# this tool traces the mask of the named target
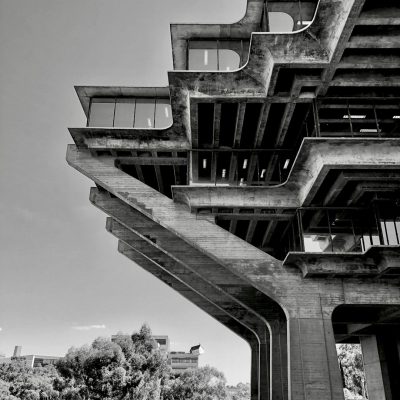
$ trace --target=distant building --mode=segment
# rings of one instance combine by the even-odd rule
[[[21,355],[22,346],[15,346],[14,351],[12,357],[0,357],[0,364],[8,364],[14,362],[23,362],[26,366],[34,368],[42,366],[46,366],[54,363],[63,357],[52,356],[34,355]]]
[[[199,345],[191,347],[189,353],[183,352],[170,352],[168,358],[168,364],[171,368],[174,373],[180,373],[188,369],[198,368],[199,355],[204,353],[204,351],[200,344]]]
[[[192,346],[188,353],[181,351],[170,351],[170,341],[168,335],[153,335],[152,337],[154,341],[155,347],[159,349],[161,353],[165,355],[167,359],[167,363],[171,368],[173,373],[178,374],[188,369],[198,368],[199,355],[204,353],[204,349],[200,345]],[[118,335],[112,335],[111,340],[114,341]]]
[[[198,368],[198,356],[190,353],[180,352],[171,352],[168,357],[168,364],[171,368],[173,372],[178,373],[182,372],[188,369],[194,368]]]
[[[14,350],[13,357],[19,357],[21,356],[22,346],[15,346]]]
[[[169,337],[166,335],[153,335],[152,338],[154,339],[158,346],[158,348],[162,353],[169,354],[170,350],[170,344]]]

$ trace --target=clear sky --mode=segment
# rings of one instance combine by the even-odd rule
[[[105,230],[105,215],[88,202],[89,188],[94,184],[66,164],[65,157],[67,144],[72,142],[66,127],[84,127],[86,121],[73,85],[167,86],[167,70],[172,70],[172,60],[169,27],[170,22],[203,22],[230,23],[242,18],[247,0],[0,0],[0,317],[0,353],[11,354],[15,345],[23,345],[22,354],[64,355],[69,347],[85,344],[100,336],[109,336],[119,331],[129,333],[140,328],[142,322],[148,322],[155,334],[169,334],[173,350],[186,350],[199,342],[206,349],[200,360],[201,365],[210,364],[223,371],[231,384],[249,381],[250,351],[246,343],[181,296],[117,252],[117,240]]]
[[[66,127],[83,127],[86,121],[73,85],[167,86],[167,70],[172,69],[169,22],[232,22],[240,19],[245,10],[245,0],[3,0],[0,4],[0,230],[0,353],[11,354],[15,345],[23,345],[22,354],[64,355],[68,348],[90,342],[97,336],[109,336],[118,331],[131,332],[138,329],[144,321],[149,322],[154,334],[169,334],[174,350],[188,350],[191,345],[201,343],[206,352],[201,357],[200,365],[210,364],[225,372],[230,383],[249,381],[250,352],[247,344],[177,293],[118,253],[116,239],[105,231],[105,215],[90,204],[88,199],[91,182],[66,164],[65,157],[67,144],[72,142]]]

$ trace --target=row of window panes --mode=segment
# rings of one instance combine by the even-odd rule
[[[309,252],[342,251],[356,251],[359,244],[361,246],[360,250],[364,252],[374,245],[394,245],[398,246],[400,243],[399,237],[400,227],[400,221],[380,221],[382,236],[382,240],[378,233],[372,234],[373,233],[358,235],[343,234],[339,235],[303,235],[304,245],[304,251]],[[336,242],[342,242],[347,244],[348,248],[339,247]]]
[[[244,54],[247,54],[248,50],[248,41],[239,40],[231,42],[217,41],[189,41],[188,58],[188,70],[227,71],[237,70],[242,64],[242,60],[244,59]]]
[[[172,358],[172,363],[197,363],[197,359],[178,358]]]
[[[168,99],[128,98],[119,98],[115,99],[107,98],[93,98],[91,102],[88,121],[88,126],[95,127],[106,127],[151,128],[164,128],[169,127],[172,123],[172,116],[170,103]]]
[[[292,231],[288,238],[290,242],[289,250],[297,250],[301,249],[301,240],[303,243],[304,251],[309,252],[334,252],[365,251],[374,245],[400,245],[400,220],[398,207],[394,207],[389,203],[382,203],[377,206],[378,215],[372,208],[368,213],[364,210],[354,211],[319,209],[301,210],[299,215],[302,221],[300,227],[297,219],[294,219],[292,226]],[[313,221],[310,226],[310,221]]]

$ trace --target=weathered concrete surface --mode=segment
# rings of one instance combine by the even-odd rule
[[[288,253],[283,263],[285,265],[293,265],[299,267],[303,273],[303,277],[324,276],[329,278],[333,276],[344,277],[381,276],[387,274],[391,276],[395,274],[400,276],[400,246],[371,246],[365,253],[353,252],[318,253],[298,252],[292,252]]]
[[[189,141],[180,135],[176,135],[174,130],[169,129],[165,130],[122,128],[100,128],[86,127],[84,128],[69,128],[69,131],[76,145],[80,147],[85,147],[94,150],[138,150],[181,151],[186,151],[190,149]]]
[[[398,7],[390,13],[377,9],[361,12],[364,0],[320,0],[312,26],[296,34],[251,33],[259,23],[262,0],[249,0],[245,17],[234,25],[173,25],[172,31],[175,68],[183,65],[186,52],[186,40],[193,38],[251,37],[248,63],[244,67],[231,73],[215,72],[173,71],[169,73],[169,91],[174,122],[170,128],[156,131],[132,129],[70,129],[76,145],[69,148],[67,158],[69,163],[115,197],[105,200],[98,191],[92,201],[113,217],[106,226],[121,240],[119,250],[174,287],[189,299],[249,341],[252,349],[252,395],[253,399],[334,400],[343,399],[332,321],[333,310],[341,304],[400,305],[399,278],[383,276],[398,269],[398,249],[371,249],[364,255],[345,255],[352,260],[343,265],[343,258],[336,255],[293,255],[298,266],[286,265],[215,225],[212,221],[200,220],[183,205],[176,203],[118,169],[112,152],[119,150],[187,150],[196,144],[195,105],[197,101],[263,102],[263,120],[259,121],[264,131],[271,102],[286,103],[275,146],[280,146],[293,116],[295,102],[311,102],[315,96],[323,96],[333,90],[360,90],[357,95],[362,98],[361,87],[374,99],[380,89],[393,89],[389,96],[395,95],[398,84],[396,75],[366,70],[370,68],[397,68],[394,57],[371,58],[365,57],[354,67],[352,58],[342,59],[345,49],[397,49],[396,35],[384,35],[379,38],[359,33],[359,26],[396,24],[400,14]],[[295,208],[308,203],[331,169],[378,170],[399,169],[399,143],[397,139],[358,139],[305,140],[285,184],[270,188],[176,188],[176,199],[193,207],[224,207]],[[97,88],[77,88],[87,114],[88,98],[92,96],[168,96],[166,88]],[[283,80],[281,73],[293,68],[297,70],[290,89],[275,90]],[[269,360],[272,364],[272,396],[268,388]],[[294,16],[295,2],[281,2]],[[389,391],[386,376],[381,367],[384,394]],[[280,346],[273,346],[270,355],[267,348],[269,338]],[[94,157],[98,150],[105,150],[109,155]],[[278,309],[285,318],[275,318]],[[241,104],[239,114],[243,116],[245,107]],[[355,73],[344,68],[363,70]]]
[[[158,131],[163,134],[191,139],[190,106],[190,99],[196,97],[219,97],[235,99],[254,97],[266,100],[273,95],[273,90],[281,67],[313,69],[314,68],[323,68],[334,71],[337,63],[337,52],[342,53],[350,32],[355,23],[362,1],[358,0],[344,0],[340,1],[320,0],[313,24],[300,32],[287,34],[261,33],[252,33],[248,62],[242,69],[232,72],[212,72],[172,71],[168,72],[169,93],[174,121],[172,127]],[[151,97],[167,95],[167,88],[85,87],[77,87],[78,95],[86,113],[88,112],[88,99],[92,96],[142,96]],[[179,52],[181,59],[186,52],[175,38],[173,32],[173,52]],[[146,130],[131,129],[125,130],[138,140],[146,134]],[[79,138],[86,132],[75,128],[72,132],[77,139],[77,145],[84,142]],[[242,19],[239,28],[253,30],[252,22],[246,28],[242,27],[255,16]],[[299,93],[302,85],[307,86],[307,79],[304,75],[298,81]],[[173,25],[172,29],[185,30],[190,29],[187,25]],[[253,6],[259,9],[262,2],[249,2],[249,11]],[[199,26],[198,30],[204,35],[207,28],[204,24]],[[214,25],[211,30],[217,30],[220,35],[224,36],[218,25]],[[177,36],[187,37],[191,32],[181,33]],[[231,34],[232,29],[228,29],[224,35]],[[310,79],[316,79],[311,74]],[[291,101],[290,97],[285,101]]]
[[[279,311],[274,304],[264,300],[262,294],[256,292],[236,276],[232,276],[226,270],[222,271],[220,266],[189,246],[184,242],[125,204],[116,198],[111,198],[105,193],[101,193],[96,189],[91,190],[91,202],[117,220],[121,221],[121,224],[109,219],[107,225],[107,229],[125,243],[158,264],[164,270],[202,296],[208,299],[216,306],[244,325],[256,335],[259,345],[259,366],[260,376],[259,381],[262,393],[266,393],[270,383],[269,360],[270,347],[273,347],[273,356],[283,360],[287,352],[285,344],[287,339],[283,327],[284,315],[280,316]],[[283,393],[282,385],[287,388],[287,382],[279,369],[275,369],[272,378],[273,390],[278,393]],[[273,344],[270,339],[270,333],[273,329],[276,335]],[[273,324],[273,328],[269,327],[269,322]]]
[[[70,164],[126,203],[212,259],[245,282],[279,303],[286,313],[289,331],[288,361],[289,365],[291,388],[289,392],[296,399],[325,398],[342,399],[339,370],[337,364],[332,324],[330,318],[333,309],[339,304],[362,304],[367,303],[400,304],[400,290],[397,280],[384,280],[364,279],[361,292],[358,279],[350,278],[345,280],[332,278],[328,281],[323,279],[303,280],[300,271],[284,268],[281,263],[211,223],[203,220],[198,220],[181,206],[116,168],[111,157],[93,157],[86,151],[70,145],[67,158]]]
[[[365,372],[368,383],[368,396],[369,400],[387,400],[385,393],[383,381],[382,372],[378,348],[376,338],[376,336],[368,336],[360,338],[360,341],[363,355],[364,367]]]
[[[192,288],[188,287],[178,279],[164,270],[161,266],[154,261],[138,251],[129,246],[125,243],[120,241],[118,247],[119,252],[143,268],[150,273],[158,278],[208,314],[247,342],[248,342],[251,349],[251,400],[259,399],[259,391],[260,362],[259,349],[260,345],[257,336],[243,322],[239,322],[213,303],[207,298],[195,292]]]
[[[283,208],[297,208],[302,206],[306,201],[318,188],[330,169],[352,169],[356,170],[373,169],[400,168],[400,139],[358,138],[334,138],[330,139],[312,138],[305,138],[299,150],[287,180],[285,183],[275,186],[254,187],[226,186],[222,187],[208,186],[173,186],[174,200],[179,203],[186,203],[190,208],[225,207]]]
[[[173,64],[175,70],[182,70],[186,69],[186,62],[185,58],[186,48],[186,41],[192,39],[250,39],[253,32],[260,31],[260,23],[263,12],[264,1],[260,0],[247,0],[245,15],[240,20],[231,24],[171,24],[171,41],[173,44]],[[299,8],[299,3],[292,1],[268,1],[267,8],[269,12],[284,12],[292,17],[294,24],[293,30],[298,30],[298,22],[307,20],[312,21],[317,4],[317,1],[303,1]]]

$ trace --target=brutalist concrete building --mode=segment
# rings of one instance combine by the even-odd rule
[[[342,400],[344,392],[334,343],[361,342],[369,399],[400,399],[399,364],[400,338],[400,254],[400,5],[398,0],[322,0],[318,1],[248,0],[244,19],[230,25],[192,24],[170,25],[174,70],[168,72],[168,88],[104,87],[76,87],[88,122],[86,127],[69,129],[75,144],[68,147],[67,162],[94,182],[89,200],[108,215],[106,229],[118,238],[118,251],[173,288],[249,343],[251,350],[251,399]],[[284,13],[292,22],[292,33],[274,33],[271,27]]]

